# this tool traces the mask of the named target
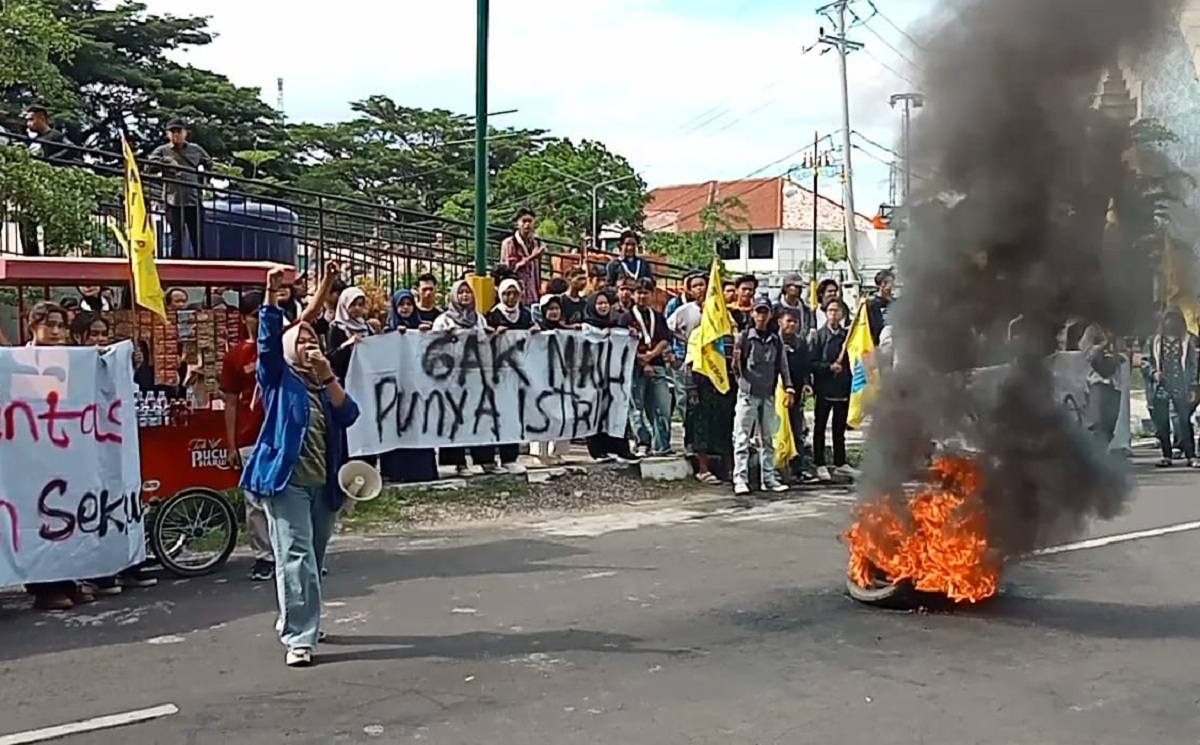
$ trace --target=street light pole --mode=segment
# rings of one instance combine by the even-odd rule
[[[591,235],[594,249],[598,240],[599,194],[600,189],[636,177],[635,173],[594,183],[570,173],[546,164],[547,169],[563,177],[590,188],[591,196]]]
[[[904,175],[904,197],[903,202],[906,206],[910,201],[912,190],[912,160],[911,137],[911,109],[918,109],[923,107],[925,100],[923,95],[919,93],[904,93],[892,95],[890,99],[890,105],[894,108],[900,101],[904,104],[902,124]]]
[[[634,178],[636,174],[629,174],[624,176],[600,182],[592,186],[592,233],[593,249],[599,249],[599,202],[598,193],[601,188]]]
[[[475,151],[475,224],[474,228],[475,250],[475,276],[480,277],[487,275],[488,150],[487,145],[488,123],[488,76],[489,0],[477,0],[476,82]]]

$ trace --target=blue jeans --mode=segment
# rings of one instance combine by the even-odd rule
[[[761,478],[764,486],[771,487],[778,483],[774,460],[774,436],[779,424],[775,409],[775,397],[761,398],[739,390],[736,401],[734,423],[734,459],[733,480],[735,484],[749,485],[749,456],[753,437],[757,430],[760,439],[759,452]]]
[[[325,487],[289,486],[277,495],[261,500],[269,521],[271,541],[276,563],[275,578],[280,615],[277,626],[281,643],[290,648],[314,648],[317,642],[322,607],[321,586],[321,568],[324,564],[326,549],[334,529],[336,514],[330,506]]]
[[[638,447],[650,447],[654,453],[663,453],[670,450],[670,422],[672,403],[666,368],[662,366],[655,366],[653,375],[648,377],[639,366],[635,369],[632,381],[631,419]]]
[[[695,407],[690,405],[688,401],[687,383],[689,375],[683,361],[683,355],[679,355],[678,367],[672,370],[672,377],[674,385],[674,412],[678,413],[683,424],[683,429],[685,450],[689,451],[695,442],[693,434]]]

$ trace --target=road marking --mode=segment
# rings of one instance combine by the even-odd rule
[[[174,704],[166,704],[155,707],[99,717],[61,725],[0,736],[0,745],[21,745],[47,741],[80,734],[125,726],[176,714],[180,711]]]
[[[1200,520],[1162,527],[1090,539],[1041,549],[1031,552],[1030,556],[1046,556],[1075,551],[1102,547],[1120,543],[1192,531],[1200,529]]]

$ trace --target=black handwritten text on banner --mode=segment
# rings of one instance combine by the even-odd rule
[[[348,433],[351,455],[375,454],[395,449],[572,439],[602,432],[624,436],[637,340],[622,331],[606,335],[590,331],[558,331],[537,333],[511,332],[490,337],[470,332],[389,334],[369,338],[354,349],[346,386],[363,413]]]
[[[91,347],[34,347],[0,348],[0,494],[0,586],[111,575],[145,559],[144,509],[142,504],[138,431],[133,407],[134,393],[131,343],[123,342],[102,353]]]

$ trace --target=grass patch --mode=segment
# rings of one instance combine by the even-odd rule
[[[477,504],[484,502],[519,500],[527,498],[531,492],[531,486],[524,478],[493,477],[475,484],[469,482],[464,486],[451,487],[454,482],[445,482],[446,486],[440,485],[424,484],[409,486],[387,486],[377,499],[352,504],[342,512],[339,522],[343,530],[360,531],[407,523],[413,518],[413,514],[422,508]]]

